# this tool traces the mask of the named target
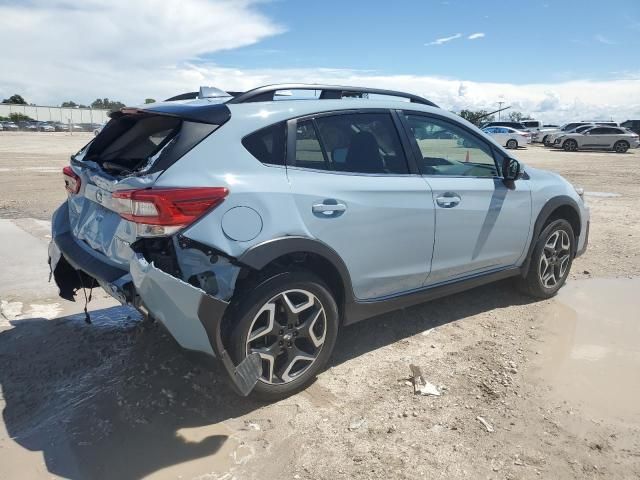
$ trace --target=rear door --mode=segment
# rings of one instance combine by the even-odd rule
[[[525,252],[531,221],[531,203],[530,186],[528,180],[517,180],[514,188],[509,188],[503,183],[498,166],[503,154],[475,132],[446,118],[415,112],[404,112],[403,118],[414,143],[414,154],[418,159],[418,166],[432,190],[436,214],[436,229],[431,273],[427,281],[429,285],[517,265]],[[433,132],[430,138],[421,139],[412,134],[421,128]]]
[[[604,127],[596,127],[583,132],[583,137],[579,139],[581,142],[581,147],[586,148],[603,148],[607,146],[609,141],[607,133],[610,128]]]
[[[327,244],[337,252],[348,267],[356,297],[368,299],[390,295],[421,287],[429,272],[434,240],[434,206],[431,193],[425,181],[415,170],[410,169],[405,152],[407,141],[399,133],[397,120],[388,110],[360,110],[335,112],[288,121],[287,146],[287,174],[298,211],[310,235]]]

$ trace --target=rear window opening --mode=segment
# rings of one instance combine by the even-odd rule
[[[96,162],[103,170],[116,175],[127,175],[146,170],[152,165],[155,156],[176,139],[183,127],[183,120],[178,117],[159,115],[124,115],[111,120],[89,147],[83,160]]]

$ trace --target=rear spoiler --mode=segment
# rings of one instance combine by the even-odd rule
[[[141,107],[126,107],[108,114],[111,119],[115,119],[120,118],[126,115],[160,115],[178,117],[184,120],[199,123],[222,125],[231,118],[231,113],[228,107],[222,103],[200,104],[192,104],[161,102]]]

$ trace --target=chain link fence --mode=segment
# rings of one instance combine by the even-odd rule
[[[47,122],[60,122],[66,124],[101,124],[108,120],[108,116],[109,110],[103,109],[58,107],[14,104],[0,104],[0,117],[9,117],[13,114],[19,114],[27,116],[36,121]]]

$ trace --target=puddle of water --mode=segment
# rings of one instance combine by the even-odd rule
[[[593,418],[640,424],[640,324],[640,278],[628,279],[593,279],[571,282],[562,289],[556,298],[543,313],[545,323],[551,334],[546,343],[543,358],[542,373],[545,383],[550,383],[554,392],[573,406],[577,406]]]
[[[612,192],[595,192],[585,191],[584,194],[585,196],[594,197],[610,198],[623,196],[621,194]]]

